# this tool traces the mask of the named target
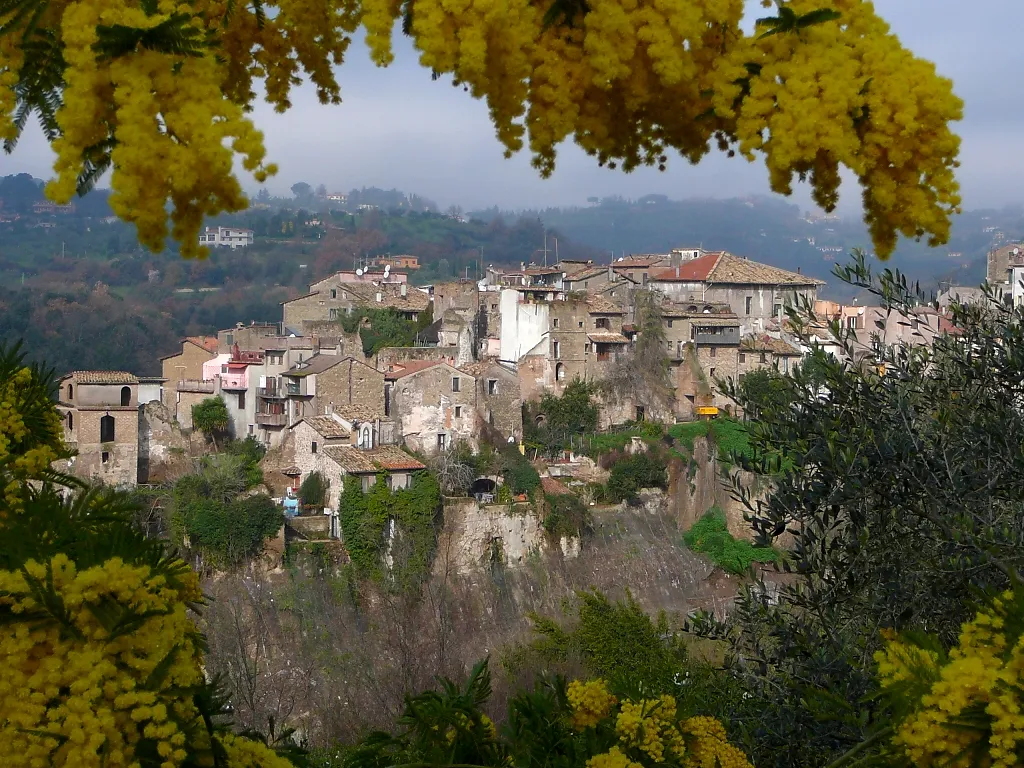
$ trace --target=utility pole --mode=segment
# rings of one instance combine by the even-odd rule
[[[543,250],[544,256],[544,266],[547,268],[548,264],[547,258],[548,254],[547,239],[546,226],[543,231],[544,231],[544,246]]]

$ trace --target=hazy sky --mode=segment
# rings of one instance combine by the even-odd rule
[[[362,46],[353,46],[339,75],[344,102],[338,106],[321,106],[310,88],[299,88],[293,95],[293,108],[281,116],[262,103],[255,109],[256,124],[265,131],[269,156],[281,171],[267,186],[283,195],[298,180],[340,191],[362,186],[392,187],[429,196],[443,206],[456,203],[468,208],[496,205],[507,208],[584,204],[587,196],[666,194],[674,198],[717,197],[769,193],[762,166],[713,155],[694,168],[677,156],[671,157],[667,173],[645,170],[629,174],[598,168],[593,160],[569,144],[562,149],[554,177],[542,181],[531,168],[526,153],[505,161],[488,119],[485,105],[450,85],[431,81],[406,38],[396,35],[396,63],[384,70],[371,65]],[[966,207],[996,206],[1024,199],[1017,190],[1024,171],[1024,138],[1019,127],[1024,117],[1024,84],[1020,80],[1018,31],[1024,26],[1024,0],[986,0],[971,4],[958,0],[875,0],[875,6],[911,50],[936,62],[940,73],[953,79],[957,93],[966,101],[965,120],[957,126],[963,141],[960,175]],[[50,174],[51,155],[39,132],[26,133],[13,156],[0,155],[0,174],[27,172],[46,179]],[[844,185],[841,210],[855,211],[860,194],[854,184]],[[810,199],[800,190],[793,200],[807,207]],[[247,188],[255,189],[250,178],[243,180]]]

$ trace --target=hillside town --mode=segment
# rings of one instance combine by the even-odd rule
[[[562,394],[573,380],[594,384],[601,430],[648,420],[670,423],[742,414],[725,389],[759,368],[790,373],[816,343],[837,354],[829,323],[838,321],[867,353],[873,342],[927,344],[939,334],[955,332],[944,310],[952,300],[980,300],[978,289],[950,289],[940,296],[940,309],[922,305],[910,317],[892,316],[879,307],[837,304],[817,297],[824,282],[727,252],[690,248],[620,258],[607,264],[565,260],[547,266],[524,262],[517,268],[488,267],[485,278],[416,286],[408,278],[416,257],[405,256],[318,278],[305,294],[282,303],[280,321],[241,323],[208,336],[182,338],[180,348],[161,358],[163,376],[146,378],[119,371],[74,371],[60,380],[60,406],[67,441],[78,451],[70,469],[80,477],[120,486],[149,482],[149,466],[165,459],[194,428],[193,409],[213,397],[222,400],[228,415],[227,437],[258,440],[268,451],[266,462],[295,489],[313,471],[331,477],[354,477],[367,488],[382,471],[392,487],[404,487],[429,458],[460,444],[475,450],[484,441],[523,445],[523,404]],[[671,399],[656,402],[641,392],[600,386],[621,373],[635,351],[643,323],[653,319],[663,340]],[[382,313],[417,329],[410,343],[367,349],[362,335]],[[1009,292],[1014,270],[1024,270],[1019,247],[1007,246],[991,252],[991,275]],[[818,323],[798,337],[787,318],[788,307],[812,306]],[[638,318],[639,295],[652,296],[653,318]],[[328,506],[336,506],[339,489],[335,488]]]

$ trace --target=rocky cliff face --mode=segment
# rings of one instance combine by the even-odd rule
[[[683,546],[676,501],[661,493],[645,493],[637,506],[592,507],[592,525],[580,540],[556,540],[546,534],[537,515],[528,505],[480,505],[469,499],[447,501],[430,578],[416,592],[397,591],[389,583],[365,583],[332,558],[330,547],[307,549],[286,568],[270,571],[254,566],[248,573],[222,575],[205,585],[214,600],[204,613],[210,644],[209,671],[224,673],[230,683],[239,726],[265,726],[268,716],[298,726],[315,744],[350,738],[367,728],[386,727],[400,711],[404,692],[432,686],[437,675],[461,676],[477,660],[490,655],[498,696],[519,682],[503,674],[502,655],[531,636],[530,613],[558,617],[575,591],[596,588],[618,598],[628,589],[648,611],[666,610],[680,621],[688,612],[702,607],[723,612],[736,589],[732,579],[709,579],[711,566]]]

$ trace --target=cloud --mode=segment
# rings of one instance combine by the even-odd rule
[[[309,86],[295,90],[292,109],[283,115],[260,103],[253,115],[265,133],[269,154],[282,170],[268,186],[282,193],[299,180],[343,191],[358,186],[394,187],[430,196],[443,205],[520,207],[583,204],[588,196],[666,194],[676,198],[770,194],[764,167],[712,154],[695,168],[678,156],[671,157],[668,172],[645,169],[629,174],[603,169],[572,144],[561,148],[557,170],[549,180],[539,179],[525,153],[505,160],[490,123],[485,105],[447,83],[431,81],[406,37],[396,36],[396,63],[384,70],[372,65],[362,44],[353,45],[339,74],[344,102],[338,106],[321,106]],[[957,92],[965,101],[965,119],[958,127],[963,139],[963,161],[960,175],[966,207],[994,206],[1020,199],[1018,188],[1024,165],[1018,127],[1024,117],[1024,90],[1013,79],[1019,68],[1016,33],[1024,24],[1024,4],[1018,0],[994,0],[968,7],[959,0],[876,0],[875,7],[912,51],[936,62],[939,73],[952,78]],[[28,172],[47,178],[53,156],[37,129],[27,132],[14,155],[0,159],[0,173]],[[841,209],[851,213],[859,207],[859,191],[850,183],[844,185]],[[806,190],[798,189],[793,202],[810,207]],[[757,3],[751,4],[752,17],[762,12]]]

